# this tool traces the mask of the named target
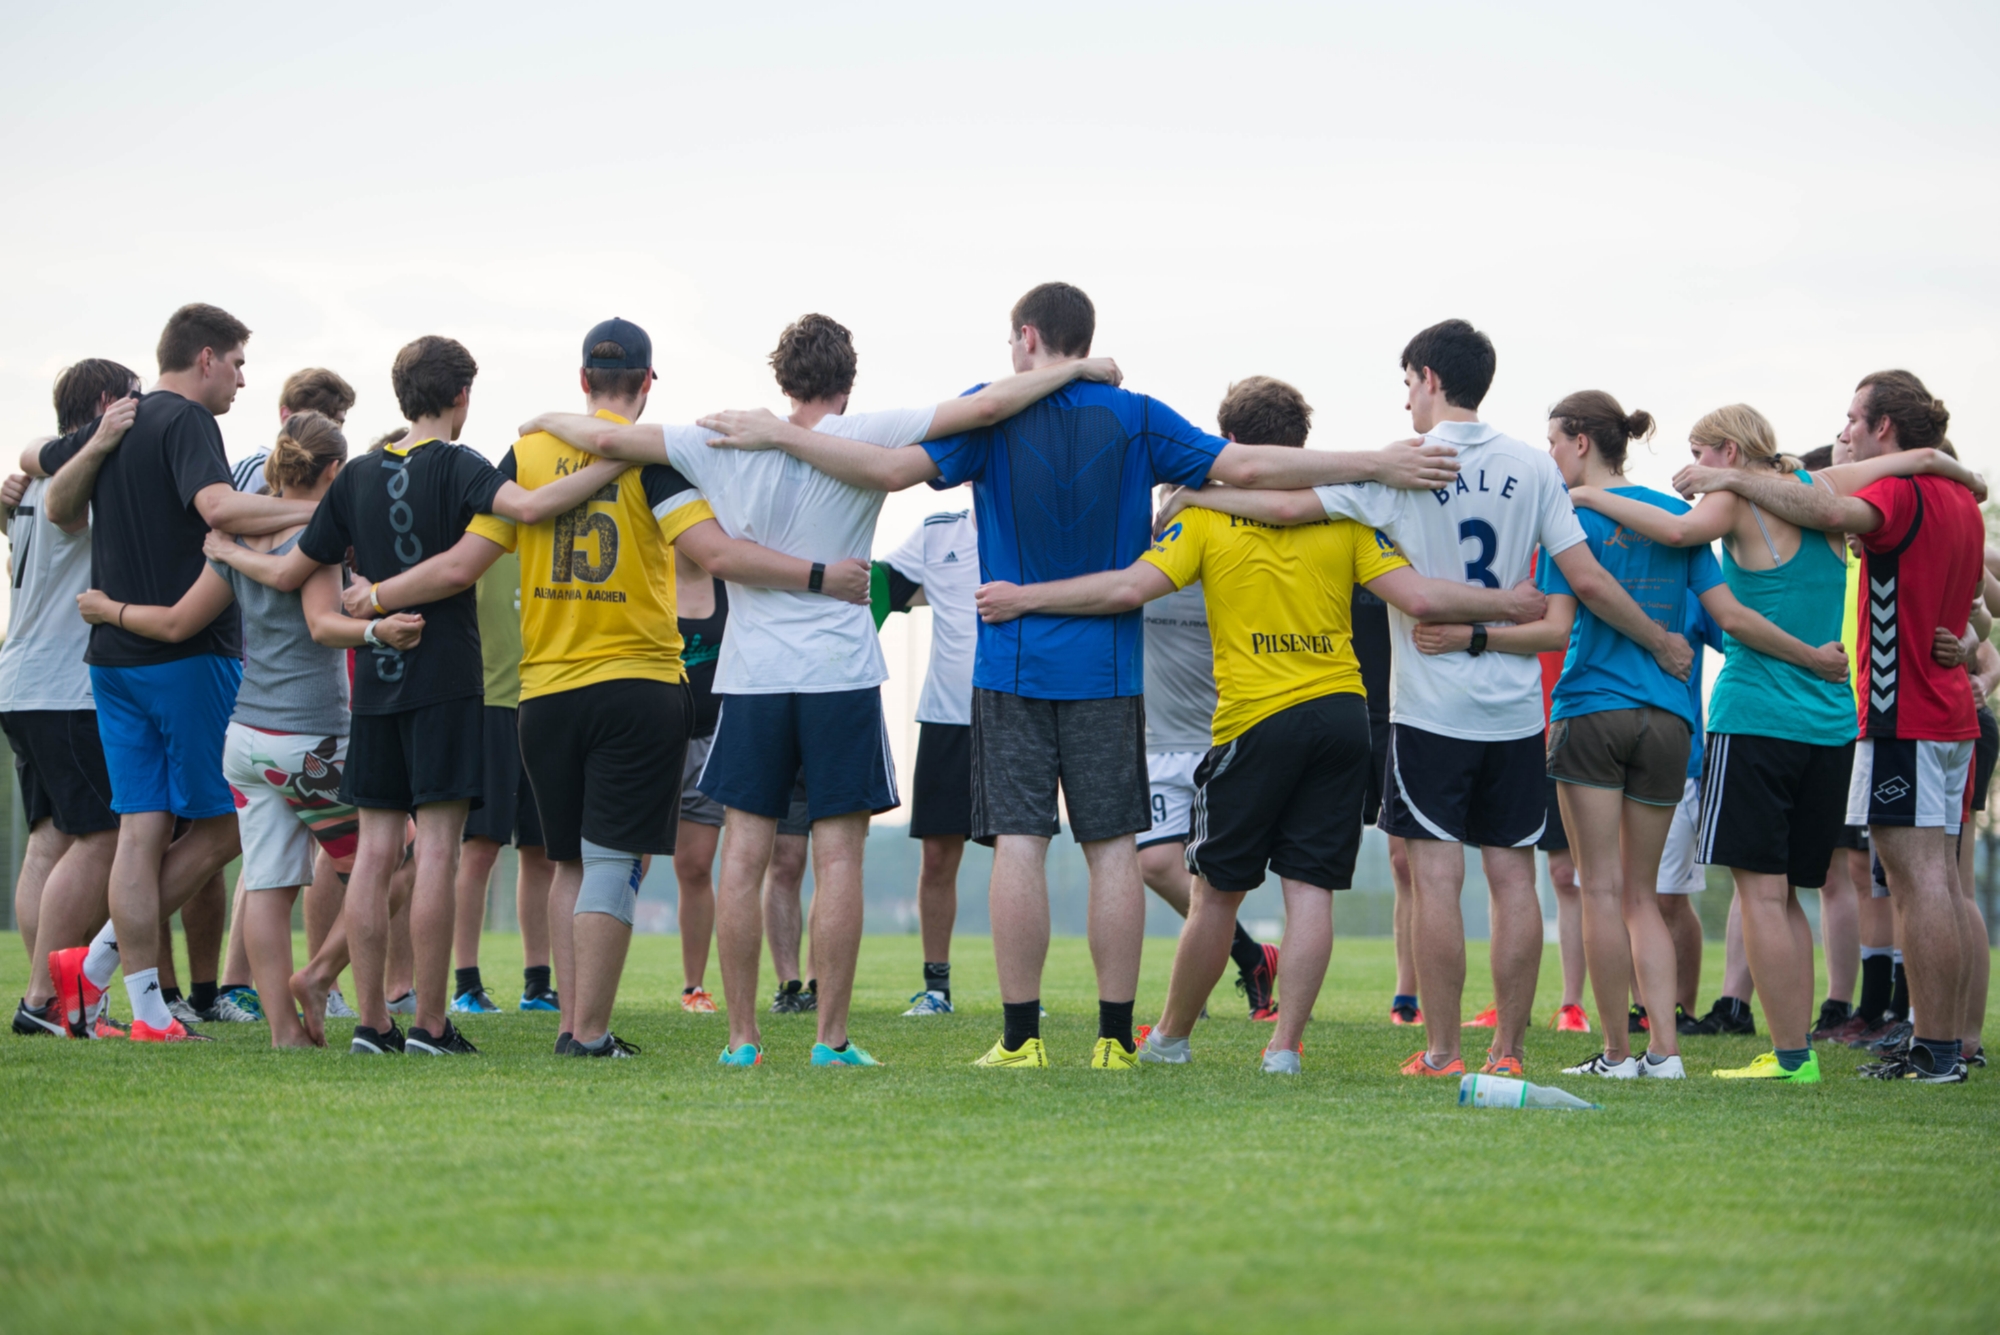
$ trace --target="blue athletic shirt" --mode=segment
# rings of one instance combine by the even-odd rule
[[[1701,725],[1698,693],[1660,668],[1652,654],[1603,621],[1579,602],[1562,673],[1553,695],[1551,721],[1610,710],[1653,706],[1682,717],[1694,729]],[[1693,641],[1687,593],[1700,594],[1724,582],[1720,567],[1710,547],[1678,548],[1658,544],[1592,511],[1579,510],[1590,551],[1652,620]],[[1678,498],[1640,486],[1611,487],[1611,493],[1639,500],[1679,515],[1691,508]],[[1546,594],[1575,595],[1554,560],[1537,562],[1537,586]]]
[[[1095,382],[1071,384],[998,425],[927,442],[923,446],[940,469],[936,489],[973,484],[981,579],[1028,584],[1126,568],[1151,547],[1152,489],[1158,482],[1200,487],[1227,440],[1202,432],[1167,406],[1149,397]],[[973,686],[1037,699],[1097,699],[1143,694],[1143,612],[1136,610],[1115,616],[1030,615],[1005,624],[979,623]]]
[[[1691,589],[1686,596],[1689,629],[1684,633],[1693,651],[1693,660],[1687,687],[1690,706],[1694,714],[1686,778],[1699,782],[1704,770],[1705,730],[1703,700],[1703,647],[1707,646],[1719,652],[1724,651],[1724,635]]]

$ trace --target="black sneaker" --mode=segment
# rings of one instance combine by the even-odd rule
[[[1859,1077],[1881,1080],[1905,1080],[1917,1083],[1940,1084],[1965,1084],[1969,1078],[1967,1063],[1961,1058],[1942,1070],[1934,1070],[1927,1064],[1918,1064],[1908,1052],[1891,1056],[1881,1061],[1864,1065],[1856,1072]]]
[[[806,1003],[808,994],[803,991],[803,986],[799,980],[794,979],[781,984],[769,1009],[772,1014],[801,1014],[811,1009],[816,1010],[816,995],[811,998],[813,1004],[809,1007]]]
[[[1702,1032],[1700,1019],[1689,1014],[1685,1009],[1677,1003],[1675,1008],[1677,1033],[1681,1035],[1695,1035]]]
[[[571,1049],[575,1046],[572,1034],[567,1030],[558,1035],[554,1047],[554,1055],[559,1056],[570,1055]]]
[[[19,1002],[12,1023],[13,1032],[18,1035],[68,1037],[68,1029],[59,998],[51,997],[40,1009],[27,1008],[24,996]]]
[[[801,1013],[816,1013],[818,1008],[817,979],[807,980],[804,992],[801,995]]]
[[[451,1055],[476,1055],[479,1050],[447,1021],[441,1034],[434,1035],[424,1029],[413,1027],[409,1032],[405,1050],[412,1055],[446,1056]]]
[[[350,1053],[357,1055],[400,1055],[406,1052],[406,1038],[392,1021],[386,1033],[358,1023],[355,1027],[350,1046]]]
[[[1753,1012],[1747,1003],[1733,997],[1721,996],[1713,1003],[1710,1012],[1699,1022],[1703,1026],[1700,1033],[1736,1036],[1755,1036],[1757,1032]]]
[[[629,1058],[637,1056],[640,1051],[638,1046],[620,1038],[613,1033],[607,1033],[606,1038],[599,1046],[594,1047],[571,1040],[567,1055],[574,1057],[593,1058]]]
[[[1633,1005],[1628,1015],[1628,1034],[1635,1035],[1648,1031],[1649,1023],[1646,1010],[1643,1006]]]
[[[1829,999],[1822,1002],[1817,1021],[1810,1035],[1811,1042],[1828,1041],[1854,1017],[1850,1003]]]
[[[1963,1059],[1968,1066],[1983,1069],[1987,1066],[1987,1062],[1982,1045],[1979,1049],[1964,1055]]]
[[[1239,969],[1235,988],[1244,995],[1252,1019],[1262,1020],[1275,1013],[1274,996],[1276,979],[1275,975],[1278,952],[1278,947],[1267,944],[1262,947],[1258,965],[1247,972]]]
[[[1896,1022],[1886,1027],[1874,1040],[1867,1044],[1868,1050],[1887,1055],[1907,1053],[1913,1040],[1914,1026],[1906,1020]]]

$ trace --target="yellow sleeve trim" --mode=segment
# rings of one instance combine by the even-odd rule
[[[716,517],[710,505],[705,499],[697,498],[691,502],[681,505],[658,517],[658,523],[664,541],[670,544],[687,531],[698,524]]]
[[[518,539],[518,528],[513,522],[494,515],[481,514],[474,517],[466,531],[494,542],[510,553],[516,550]]]

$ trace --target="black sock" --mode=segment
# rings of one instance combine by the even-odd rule
[[[218,989],[217,982],[196,982],[192,986],[189,1002],[197,1011],[205,1011],[213,1006]]]
[[[1890,954],[1865,956],[1861,961],[1861,993],[1856,1012],[1873,1027],[1880,1024],[1892,994],[1894,962]]]
[[[950,1000],[950,966],[948,962],[925,962],[923,966],[924,990],[942,994],[946,1000]]]
[[[817,978],[806,980],[805,989],[806,992],[816,995],[817,991]]]
[[[1135,1002],[1115,1003],[1099,1000],[1099,1037],[1115,1039],[1129,1052],[1136,1050],[1133,1038],[1133,1018]]]
[[[483,986],[479,966],[473,966],[469,968],[459,968],[455,970],[455,995],[462,995],[482,990]]]
[[[549,966],[530,966],[523,969],[524,985],[523,992],[529,996],[538,996],[551,990],[551,970]]]
[[[1236,923],[1230,954],[1241,975],[1248,977],[1264,964],[1265,954],[1262,945],[1255,941],[1240,922]]]
[[[1920,1069],[1935,1073],[1948,1071],[1957,1064],[1961,1056],[1962,1040],[1956,1039],[1950,1040],[1915,1038],[1911,1050],[1911,1062]]]
[[[1039,1039],[1040,1004],[1038,999],[1019,1003],[1003,1003],[1004,1026],[1003,1045],[1008,1051],[1018,1051],[1029,1038]]]
[[[797,995],[801,993],[803,984],[799,980],[793,979],[782,982],[779,991],[782,994]]]
[[[1896,960],[1893,966],[1893,985],[1888,1009],[1899,1020],[1907,1020],[1909,1013],[1909,992],[1905,968],[1902,960]]]
[[[161,992],[161,999],[163,1004],[170,1005],[174,1002],[182,999],[182,991],[177,987],[162,987]]]

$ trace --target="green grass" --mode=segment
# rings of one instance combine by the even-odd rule
[[[269,1052],[261,1027],[211,1026],[223,1041],[195,1050],[0,1038],[0,1194],[11,1234],[0,1267],[0,1330],[563,1331],[631,1327],[702,1331],[1191,1331],[1562,1328],[1995,1330],[2000,1312],[1990,1261],[2000,1237],[2000,1076],[1979,1071],[1968,1087],[1895,1088],[1851,1079],[1853,1053],[1822,1053],[1829,1081],[1808,1089],[1722,1083],[1706,1073],[1761,1050],[1754,1039],[1688,1039],[1688,1082],[1588,1087],[1605,1111],[1575,1114],[1458,1109],[1453,1082],[1413,1082],[1393,1073],[1418,1039],[1383,1022],[1393,963],[1388,941],[1341,941],[1300,1080],[1262,1079],[1252,1065],[1265,1036],[1225,988],[1196,1039],[1196,1066],[1112,1076],[1083,1069],[1095,1020],[1085,944],[1057,939],[1048,980],[1050,1072],[976,1072],[968,1066],[999,1029],[989,943],[958,942],[956,1017],[900,1020],[921,957],[914,937],[867,938],[854,1032],[887,1066],[879,1071],[808,1070],[811,1017],[767,1017],[768,1066],[746,1073],[716,1068],[724,1024],[678,1012],[678,942],[640,937],[615,1025],[646,1052],[632,1063],[556,1061],[553,1016],[505,1015],[466,1024],[484,1055],[455,1063]],[[1531,1079],[1591,1051],[1591,1039],[1537,1032],[1529,1048]],[[1172,948],[1151,940],[1139,1012],[1156,1013]],[[484,947],[488,979],[512,980],[518,941],[496,935]],[[24,963],[7,951],[0,983],[18,995]],[[1537,1011],[1545,1019],[1557,991],[1552,949]],[[1487,1001],[1476,945],[1467,1012]]]

